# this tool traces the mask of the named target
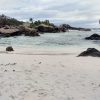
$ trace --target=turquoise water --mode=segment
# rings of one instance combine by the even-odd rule
[[[41,34],[41,36],[39,37],[32,37],[20,36],[16,37],[2,38],[0,40],[0,46],[8,46],[10,45],[20,47],[41,47],[43,48],[48,47],[52,48],[50,47],[62,47],[60,48],[67,47],[93,47],[100,46],[100,41],[92,41],[88,40],[90,41],[83,39],[88,36],[89,36],[94,33],[95,33],[95,32],[99,34],[99,31],[84,32],[76,31],[70,31],[72,32],[60,33],[49,33]]]

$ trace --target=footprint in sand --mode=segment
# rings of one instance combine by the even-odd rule
[[[40,65],[42,62],[39,62]]]

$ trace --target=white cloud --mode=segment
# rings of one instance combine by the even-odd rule
[[[27,20],[31,17],[33,17],[35,19],[51,19],[49,20],[56,22],[54,23],[59,23],[64,22],[74,24],[72,25],[83,26],[94,27],[94,25],[99,26],[98,23],[98,21],[100,17],[100,6],[99,8],[100,1],[98,0],[66,0],[34,0],[4,0],[0,0],[0,14],[2,14],[2,13],[15,18],[24,20],[27,19]]]

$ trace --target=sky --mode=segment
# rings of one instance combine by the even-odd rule
[[[0,0],[0,14],[4,14],[11,17],[17,18],[19,20],[27,21],[30,19],[28,18],[33,18],[35,20],[43,20],[47,19],[56,24],[60,24],[64,23],[69,24],[73,26],[84,27],[92,27],[97,28],[95,27],[100,27],[99,23],[100,15],[100,0]]]

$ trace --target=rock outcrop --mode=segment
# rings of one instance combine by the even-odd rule
[[[67,24],[63,24],[59,26],[59,28],[61,32],[65,32],[68,31],[68,30],[70,26]]]
[[[96,34],[94,34],[89,37],[84,38],[87,40],[100,40],[100,35]]]
[[[41,24],[35,28],[39,31],[37,32],[44,33],[54,33],[59,32],[59,31],[58,27],[49,25]]]
[[[6,37],[17,36],[22,34],[19,29],[15,28],[16,29],[8,29],[0,28],[0,37]]]
[[[39,36],[39,34],[36,29],[31,28],[27,28],[22,26],[20,27],[6,28],[0,28],[0,37],[7,37],[18,36],[22,35],[29,36]]]
[[[94,48],[88,48],[87,50],[78,55],[78,57],[83,56],[89,56],[96,57],[100,57],[100,51]]]
[[[72,30],[85,31],[91,31],[91,29],[87,28],[74,27],[71,26],[67,24],[62,24],[61,26],[60,24],[60,28],[62,26],[66,31],[68,30]]]
[[[19,29],[21,33],[25,35],[26,36],[40,36],[36,29],[24,27],[22,25]]]
[[[75,27],[71,27],[68,29],[73,30],[84,31],[91,31],[91,29],[86,28],[82,28],[78,27],[80,28]]]

